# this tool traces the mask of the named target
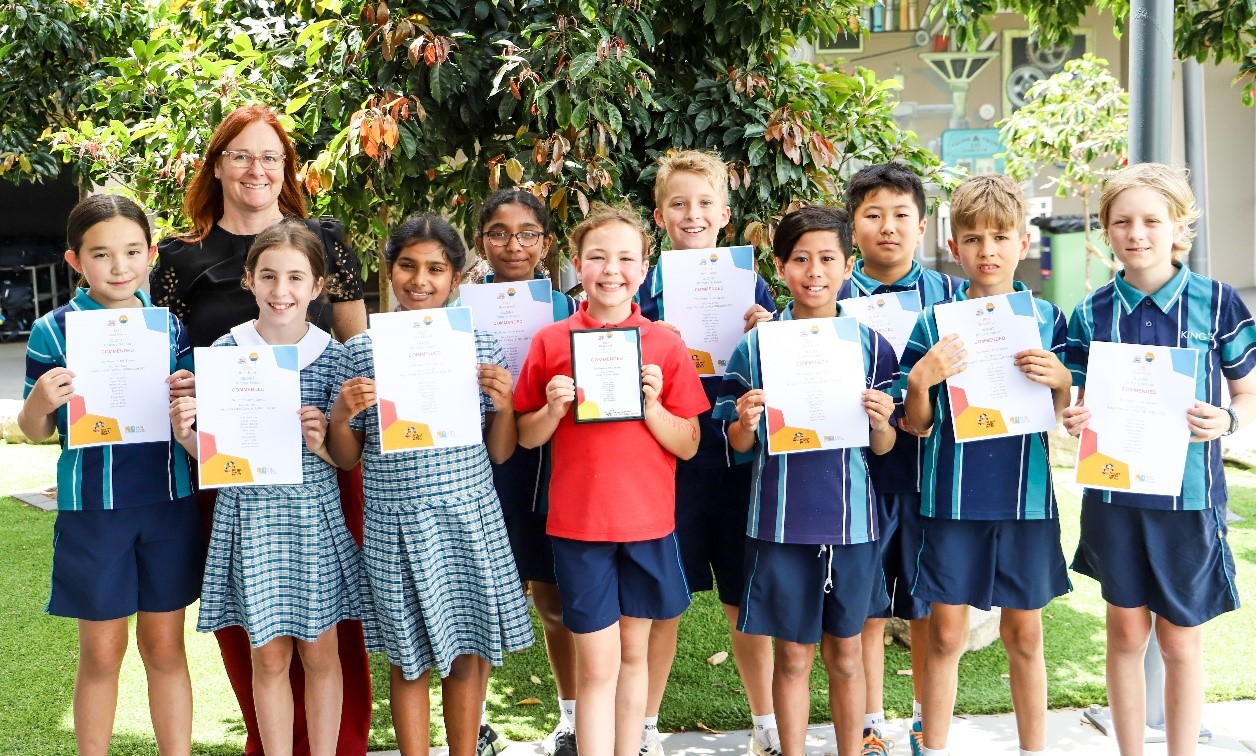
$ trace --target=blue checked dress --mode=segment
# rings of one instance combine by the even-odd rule
[[[479,445],[381,454],[377,407],[372,407],[354,417],[349,427],[366,433],[363,461],[365,496],[365,565],[371,605],[364,618],[367,650],[383,651],[408,681],[434,667],[446,678],[457,655],[474,654],[500,667],[504,653],[528,648],[534,639],[525,599],[513,559],[485,445]],[[370,332],[348,340],[352,375],[374,377]],[[477,362],[506,366],[505,356],[495,338],[486,332],[476,331]],[[481,392],[481,417],[493,408],[490,399]]]
[[[201,597],[198,630],[206,633],[236,624],[244,627],[254,648],[284,635],[311,642],[340,620],[362,618],[361,554],[346,525],[340,501],[335,468],[302,445],[303,483],[298,485],[227,487],[218,492]],[[301,404],[329,411],[332,396],[347,377],[348,355],[344,346],[329,339],[320,356],[300,371]],[[214,342],[214,346],[235,345],[236,340],[230,333]]]

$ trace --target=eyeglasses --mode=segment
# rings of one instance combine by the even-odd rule
[[[286,161],[286,156],[281,153],[268,152],[257,155],[246,151],[234,150],[225,150],[221,153],[229,167],[240,169],[249,169],[255,161],[260,161],[263,170],[279,170]]]
[[[540,231],[521,231],[513,234],[509,232],[497,230],[484,232],[483,236],[488,239],[491,244],[498,247],[506,247],[512,237],[523,247],[530,247],[536,245],[546,234]]]

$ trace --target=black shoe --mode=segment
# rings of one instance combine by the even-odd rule
[[[547,756],[578,756],[576,737],[574,730],[567,728],[560,724],[542,743]]]
[[[479,729],[477,747],[477,756],[495,756],[503,750],[505,746],[504,742],[494,730],[488,724],[482,724]]]

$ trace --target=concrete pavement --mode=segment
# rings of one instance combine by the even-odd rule
[[[1256,700],[1205,704],[1204,724],[1213,734],[1211,741],[1198,747],[1197,756],[1249,756],[1256,753]],[[1014,715],[956,717],[950,734],[949,751],[956,756],[969,754],[1017,756],[1018,750]],[[1047,720],[1047,753],[1068,753],[1072,756],[1111,756],[1117,752],[1115,739],[1104,735],[1082,719],[1082,709],[1050,710]],[[744,756],[750,734],[745,730],[718,733],[696,732],[666,734],[662,736],[665,755],[684,754],[688,756]],[[809,756],[829,756],[836,753],[832,725],[818,724],[809,727],[807,750]],[[895,741],[892,756],[907,756],[911,750],[906,734],[908,719],[889,722],[884,735]],[[545,756],[539,743],[510,743],[500,756]],[[1145,756],[1162,756],[1168,753],[1163,742],[1146,745]],[[447,748],[433,748],[432,756],[446,756]],[[377,752],[375,756],[399,756],[399,751]]]

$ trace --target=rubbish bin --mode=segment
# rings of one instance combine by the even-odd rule
[[[1034,218],[1029,221],[1042,230],[1040,265],[1042,280],[1041,297],[1057,305],[1067,317],[1086,294],[1086,260],[1084,216],[1077,214]],[[1090,283],[1092,291],[1111,280],[1111,270],[1101,261],[1096,259],[1091,261]],[[1098,216],[1091,215],[1091,240],[1111,261],[1111,251],[1102,239]]]

